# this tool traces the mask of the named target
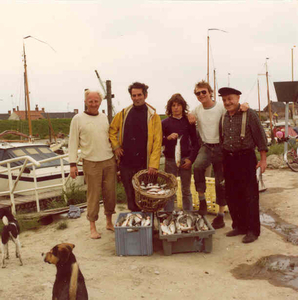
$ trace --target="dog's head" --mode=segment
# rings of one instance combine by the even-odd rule
[[[59,244],[54,247],[48,252],[45,255],[44,261],[50,264],[54,264],[57,265],[59,261],[62,265],[63,264],[67,262],[72,251],[75,246],[74,244],[68,243],[61,243],[63,244]]]

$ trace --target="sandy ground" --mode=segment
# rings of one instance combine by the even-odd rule
[[[273,254],[296,255],[298,250],[297,246],[285,241],[281,236],[263,226],[260,238],[252,244],[245,244],[241,243],[242,236],[226,238],[225,233],[230,230],[231,222],[229,216],[226,217],[226,227],[216,231],[213,237],[213,250],[211,254],[199,253],[186,253],[164,256],[162,246],[156,234],[154,238],[154,254],[150,256],[137,256],[120,257],[115,255],[115,240],[114,233],[105,229],[104,217],[101,209],[100,220],[98,225],[103,237],[99,240],[90,240],[89,235],[89,229],[84,212],[80,219],[68,220],[68,228],[64,230],[57,230],[57,221],[36,231],[25,232],[21,234],[23,266],[19,266],[19,262],[13,255],[14,245],[10,242],[11,257],[6,269],[0,269],[0,299],[12,300],[17,299],[51,299],[52,289],[56,271],[55,266],[44,263],[40,253],[48,251],[55,245],[64,241],[76,244],[74,251],[85,279],[90,299],[177,299],[198,299],[211,300],[217,299],[228,300],[265,299],[276,300],[287,299],[298,300],[297,291],[290,288],[278,287],[271,284],[266,280],[239,280],[232,275],[231,270],[242,264],[252,264],[262,257]],[[288,170],[266,170],[264,181],[268,191],[261,193],[260,201],[263,211],[272,210],[289,223],[298,225],[298,174]],[[214,216],[208,214],[208,220],[212,220]],[[117,214],[121,211],[121,207],[117,207]]]

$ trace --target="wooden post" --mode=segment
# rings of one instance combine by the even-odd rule
[[[216,100],[216,72],[214,68],[214,103]]]
[[[113,122],[112,121],[113,116],[112,115],[112,100],[113,96],[111,92],[111,81],[109,80],[107,80],[106,83],[107,94],[106,95],[107,102],[108,118],[109,123]]]
[[[292,102],[292,118],[294,126],[296,126],[295,117],[294,119],[295,113],[295,104],[296,103]],[[294,81],[294,69],[293,60],[294,56],[293,52],[293,48],[291,49],[291,53],[292,69],[292,81]]]
[[[267,90],[268,105],[269,115],[270,124],[271,138],[271,142],[274,143],[275,143],[274,135],[272,125],[272,112],[270,96],[269,91],[269,84],[268,75],[267,64],[267,60],[266,63],[266,74]]]
[[[209,34],[207,37],[207,83],[209,83]]]
[[[29,137],[30,141],[32,137],[32,128],[31,121],[30,104],[29,91],[27,75],[27,69],[26,58],[25,49],[25,45],[23,44],[24,62],[25,80],[25,90],[27,102],[28,113],[28,117],[29,133]]]
[[[89,88],[85,88],[84,91],[84,111],[87,111],[87,107],[85,103],[85,93],[88,89],[89,91]]]
[[[260,98],[259,83],[259,79],[257,80],[258,88],[258,100],[259,114],[259,118],[261,122],[261,114],[260,110],[261,112],[260,107]]]

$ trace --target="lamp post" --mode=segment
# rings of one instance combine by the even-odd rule
[[[215,31],[213,30],[220,31],[227,33],[226,31],[219,29],[215,28],[211,28],[206,31],[208,31],[207,38],[207,81],[209,84],[209,48],[210,50],[209,44],[210,42],[209,31]]]
[[[228,87],[230,87],[230,77],[231,73],[228,73]]]
[[[292,71],[292,81],[294,81],[294,47],[296,47],[295,44],[291,50],[291,63],[292,67],[291,65],[292,69],[291,67]],[[295,117],[294,119],[295,111],[295,104],[293,101],[292,106],[292,118],[294,125],[296,125],[295,122]]]

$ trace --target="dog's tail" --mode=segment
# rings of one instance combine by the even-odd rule
[[[3,216],[2,219],[4,225],[7,226],[9,223],[8,218],[5,216]]]

